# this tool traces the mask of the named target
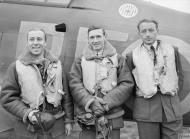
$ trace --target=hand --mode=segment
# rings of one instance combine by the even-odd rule
[[[38,110],[33,110],[28,114],[28,118],[31,123],[34,124],[37,122],[36,116],[34,116],[34,113],[38,112]]]
[[[96,97],[96,98],[100,104],[105,105],[106,103],[102,98]]]
[[[38,125],[46,131],[50,130],[54,125],[56,121],[55,117],[53,115],[49,113],[41,112],[37,112],[35,113],[34,114],[35,118],[36,117]]]
[[[96,97],[98,98],[97,99],[99,102],[103,107],[106,112],[110,111],[109,110],[109,107],[107,103],[101,98]]]
[[[66,123],[65,126],[65,132],[66,136],[67,136],[71,134],[72,128],[73,128],[71,123]]]
[[[91,108],[94,113],[96,116],[100,116],[104,114],[104,108],[103,107],[97,99],[91,104]]]

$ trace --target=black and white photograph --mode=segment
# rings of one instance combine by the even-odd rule
[[[190,0],[0,0],[0,139],[190,139],[190,19]]]

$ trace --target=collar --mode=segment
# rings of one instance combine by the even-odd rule
[[[97,52],[96,51],[96,56],[100,57],[101,56],[103,55],[104,49],[101,50]]]
[[[86,59],[86,60],[101,59],[106,57],[110,57],[116,54],[116,50],[111,44],[111,42],[110,44],[107,40],[105,43],[105,45],[103,51],[101,51],[102,53],[99,57],[99,54],[97,57],[97,52],[93,51],[89,45],[85,48],[87,49],[85,49],[84,48],[83,55]]]
[[[53,62],[57,62],[58,60],[56,57],[51,54],[48,50],[44,49],[44,58],[37,58],[32,55],[29,51],[27,51],[20,56],[19,55],[18,60],[20,60],[23,64],[27,65],[34,64],[40,64],[45,61]]]
[[[157,50],[160,44],[160,40],[158,40],[154,42],[153,45],[145,45],[143,42],[141,46],[143,46],[148,50],[150,51],[151,48],[149,47],[153,46],[155,49],[156,50]]]

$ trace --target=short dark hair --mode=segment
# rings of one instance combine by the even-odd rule
[[[89,36],[89,32],[93,30],[102,29],[104,37],[106,34],[105,29],[102,28],[97,26],[92,26],[88,28],[88,34]]]
[[[44,29],[34,28],[32,29],[30,29],[27,34],[27,38],[28,40],[28,36],[29,32],[34,31],[40,31],[44,33],[45,41],[47,41],[47,37],[46,33]]]
[[[140,25],[145,22],[150,23],[154,23],[156,27],[157,30],[158,28],[158,22],[156,20],[150,19],[143,19],[138,22],[137,26],[138,32],[140,29]]]

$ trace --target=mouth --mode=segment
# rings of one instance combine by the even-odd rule
[[[148,40],[151,40],[153,38],[148,37],[144,39]]]
[[[152,39],[151,38],[147,38],[144,40],[148,41],[152,41]]]
[[[36,52],[40,51],[41,48],[39,47],[32,47],[32,50]]]
[[[42,47],[39,45],[34,45],[33,44],[32,49],[40,49]]]
[[[97,43],[92,44],[95,46],[99,46],[101,44]]]
[[[31,49],[35,50],[39,50],[41,48],[39,47],[34,47]]]

